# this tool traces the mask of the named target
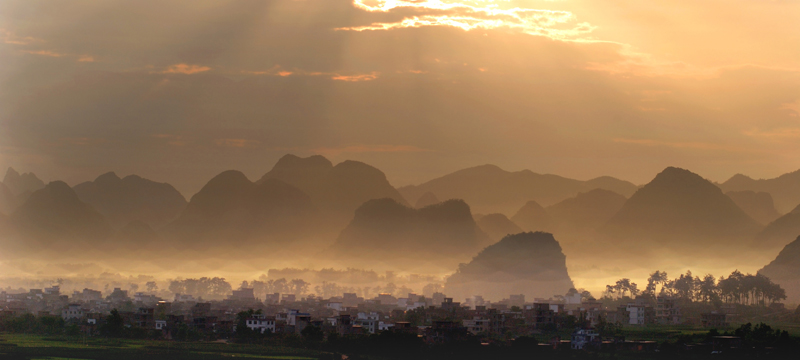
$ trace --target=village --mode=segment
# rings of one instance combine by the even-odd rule
[[[340,336],[365,336],[388,331],[416,335],[429,344],[440,344],[463,341],[470,337],[475,337],[486,343],[512,341],[518,337],[532,336],[538,339],[539,346],[557,349],[592,350],[610,346],[639,351],[656,351],[657,341],[644,339],[626,340],[618,329],[675,326],[690,326],[707,329],[727,329],[737,318],[737,305],[723,305],[722,310],[686,315],[673,297],[658,296],[654,307],[651,300],[642,295],[613,307],[576,291],[556,299],[526,299],[524,295],[512,295],[498,302],[484,301],[481,296],[474,296],[461,304],[439,292],[428,298],[411,292],[401,299],[385,293],[369,300],[350,292],[326,299],[310,295],[299,299],[293,294],[269,294],[263,299],[256,298],[252,288],[239,288],[223,300],[205,301],[189,295],[179,294],[168,300],[143,292],[130,293],[117,287],[105,296],[101,291],[88,289],[68,295],[61,293],[59,285],[17,294],[0,293],[0,320],[49,317],[63,320],[64,327],[85,336],[96,336],[113,315],[120,319],[125,328],[143,338],[170,340],[208,340],[231,339],[237,332],[237,327],[246,326],[249,333],[267,336],[278,334],[306,335],[309,327]],[[719,336],[713,347],[735,348],[739,340],[735,337]],[[772,304],[772,311],[788,313],[780,304]]]

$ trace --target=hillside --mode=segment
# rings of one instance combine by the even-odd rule
[[[49,249],[77,247],[81,244],[101,244],[111,236],[112,231],[102,215],[89,205],[80,201],[75,192],[67,184],[60,181],[55,181],[36,191],[10,216],[10,220],[19,232],[19,241],[24,242],[23,247],[34,245],[45,246]]]
[[[787,213],[800,204],[800,170],[785,174],[776,178],[768,179],[760,179],[756,180],[741,174],[736,174],[728,180],[718,185],[724,192],[737,191],[743,191],[766,192],[770,194],[775,202],[775,207],[779,213]]]
[[[654,245],[654,247],[691,247],[698,249],[718,244],[741,245],[749,241],[762,227],[742,210],[716,186],[698,175],[683,169],[669,167],[660,173],[649,183],[640,189],[628,199],[618,213],[607,222],[600,230],[606,242],[611,243],[625,242]]]
[[[441,269],[454,266],[487,244],[488,238],[473,221],[469,206],[461,200],[450,200],[420,209],[414,209],[401,204],[392,199],[369,200],[356,210],[354,218],[340,234],[333,246],[319,255],[326,259],[335,259],[342,265],[389,269],[409,269],[421,267]]]
[[[279,180],[271,179],[255,184],[239,171],[226,171],[211,179],[198,193],[193,196],[180,216],[163,229],[164,235],[174,240],[177,246],[187,245],[220,246],[238,247],[240,245],[267,245],[277,242],[284,243],[309,234],[315,222],[317,211],[308,195],[296,188]]]
[[[599,189],[595,189],[584,193],[579,193],[576,197],[570,198],[546,208],[546,211],[550,218],[553,230],[557,235],[563,232],[576,233],[582,233],[591,232],[602,226],[617,214],[627,201],[626,197],[608,190]]]
[[[777,219],[781,216],[775,208],[772,196],[766,192],[757,192],[746,190],[744,191],[732,191],[726,192],[726,195],[732,199],[740,208],[752,218],[763,225],[768,224]]]
[[[444,292],[456,299],[462,299],[476,295],[481,295],[488,299],[498,300],[511,294],[524,294],[529,300],[538,297],[549,298],[557,294],[565,294],[573,285],[566,268],[566,257],[552,234],[540,232],[533,233],[529,232],[506,236],[497,243],[482,250],[468,264],[462,264],[454,274],[447,279]]]
[[[152,228],[160,228],[176,218],[185,207],[187,203],[184,197],[170,184],[155,182],[132,174],[121,179],[115,173],[111,172],[99,176],[93,182],[86,182],[76,185],[74,189],[80,199],[91,205],[107,218],[110,224],[117,229],[121,228],[134,221],[140,221]]]
[[[773,249],[779,249],[788,244],[800,235],[800,205],[793,210],[768,224],[757,236],[753,246],[758,248]]]
[[[519,226],[510,220],[503,214],[496,213],[494,214],[490,214],[479,217],[476,221],[481,230],[487,234],[492,240],[497,241],[510,234],[515,234],[523,231]]]
[[[797,302],[800,298],[800,236],[797,236],[795,240],[787,244],[774,260],[762,268],[758,273],[766,276],[786,290],[788,301]]]
[[[400,194],[388,181],[384,173],[373,167],[361,162],[348,160],[334,166],[329,160],[322,156],[317,155],[304,158],[289,154],[281,158],[272,169],[255,183],[260,184],[272,179],[276,179],[299,189],[308,195],[314,204],[327,216],[332,218],[337,232],[351,219],[355,210],[365,202],[373,199],[390,198],[404,205],[409,205]]]
[[[536,232],[538,231],[547,232],[551,232],[552,226],[550,216],[544,208],[535,201],[529,201],[519,209],[511,219],[514,223],[519,225],[523,230]]]
[[[30,194],[45,187],[44,182],[38,178],[34,173],[26,173],[20,174],[12,168],[9,167],[3,179],[3,183],[14,195],[18,197],[26,193]]]

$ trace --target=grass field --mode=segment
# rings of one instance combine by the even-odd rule
[[[16,334],[0,334],[0,358],[7,359],[90,360],[110,359],[117,360],[140,359],[152,360],[169,359],[192,359],[209,360],[239,358],[248,359],[306,360],[319,358],[320,353],[312,350],[256,345],[199,342],[187,343],[145,340],[125,340],[72,337],[56,337]]]

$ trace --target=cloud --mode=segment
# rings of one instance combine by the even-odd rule
[[[22,50],[23,53],[51,57],[62,57],[67,56],[67,54],[59,53],[47,50],[36,50],[38,51],[30,50]]]
[[[81,62],[93,62],[95,61],[94,57],[86,55],[79,57],[78,61]]]
[[[373,72],[369,74],[353,75],[336,75],[331,77],[332,80],[351,82],[368,81],[374,80],[378,78],[378,72]]]
[[[768,131],[764,131],[757,129],[748,130],[741,133],[746,136],[770,140],[783,141],[787,140],[794,141],[800,139],[800,128],[781,128]]]
[[[296,76],[314,76],[327,77],[333,80],[350,82],[369,81],[377,79],[380,73],[376,72],[344,75],[337,72],[330,72],[308,71],[297,69],[287,70],[278,65],[276,65],[269,69],[262,71],[243,71],[240,73],[251,75],[277,76],[281,77]]]
[[[402,20],[391,22],[375,22],[368,25],[344,27],[337,28],[337,30],[354,31],[381,30],[435,26],[455,27],[467,31],[478,29],[487,29],[505,28],[520,31],[527,34],[547,37],[558,40],[589,40],[584,37],[596,28],[587,22],[578,23],[572,13],[567,11],[521,8],[517,7],[504,9],[495,3],[482,6],[469,5],[462,2],[447,2],[439,0],[423,0],[419,1],[403,0],[376,0],[377,5],[369,5],[363,0],[354,0],[353,5],[362,10],[370,12],[392,13],[402,11],[412,11],[418,13],[412,16],[405,16]]]
[[[0,38],[3,43],[13,45],[27,45],[38,42],[42,42],[44,40],[28,36],[23,37],[17,36],[12,32],[6,29],[0,29]]]
[[[211,70],[211,68],[207,66],[193,65],[183,63],[173,65],[169,66],[166,70],[159,72],[165,74],[187,74],[187,75],[205,72]]]

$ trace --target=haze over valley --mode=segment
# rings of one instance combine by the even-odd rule
[[[272,269],[351,269],[430,277],[416,286],[437,285],[465,297],[476,295],[499,300],[514,288],[543,299],[574,287],[602,293],[604,285],[622,277],[644,278],[655,268],[670,272],[724,273],[737,270],[753,273],[773,262],[785,263],[794,240],[800,233],[800,219],[794,210],[783,215],[774,206],[773,194],[756,185],[723,193],[722,186],[686,169],[668,167],[643,186],[611,177],[582,181],[529,171],[509,172],[492,165],[468,168],[416,185],[395,189],[381,170],[362,162],[347,160],[335,165],[320,154],[304,158],[287,153],[256,182],[234,169],[213,176],[201,190],[187,199],[171,185],[133,175],[106,174],[71,187],[62,181],[43,182],[34,174],[8,169],[3,182],[3,273],[7,280],[87,276],[99,272],[152,276],[166,280],[180,277],[221,276],[236,282],[265,276]],[[540,270],[512,270],[514,260]],[[495,265],[476,265],[490,260],[512,268],[492,270]],[[798,295],[790,278],[776,280]],[[558,280],[565,285],[545,285]],[[508,275],[491,275],[494,270]]]

